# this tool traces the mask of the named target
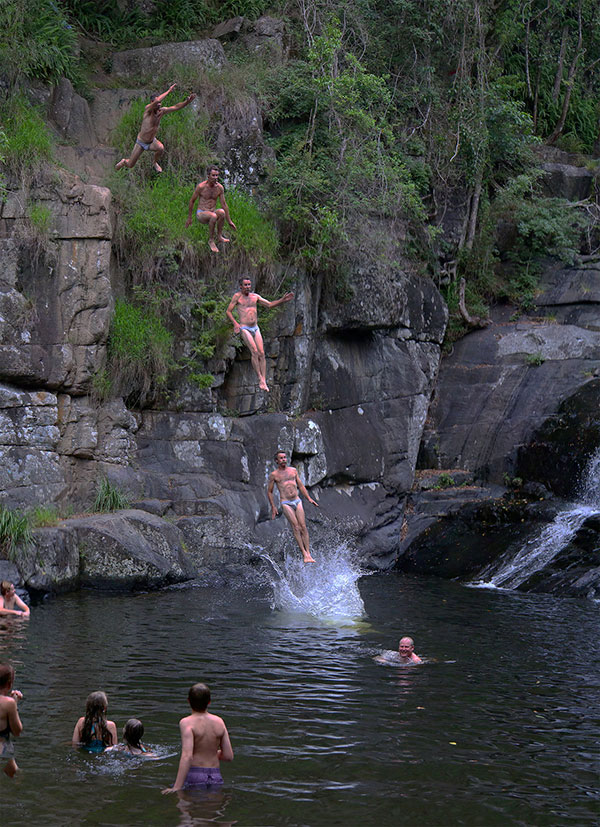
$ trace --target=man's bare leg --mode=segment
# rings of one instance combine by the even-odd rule
[[[250,352],[252,365],[259,381],[259,387],[263,390],[269,391],[268,386],[267,386],[261,364],[260,353],[257,342],[249,331],[243,330],[241,331],[242,337]],[[257,338],[261,335],[257,332],[256,336]],[[264,353],[263,355],[263,362],[264,360]]]
[[[223,209],[219,209],[216,211],[217,217],[217,228],[216,226],[217,234],[217,241],[229,243],[230,239],[223,236],[222,231],[224,224],[225,216],[225,212]]]
[[[292,507],[286,505],[282,505],[282,509],[292,528],[294,536],[302,554],[303,558],[303,562],[316,562],[311,555],[307,543],[305,546],[304,538],[302,533],[301,526],[298,516],[298,512],[303,508],[300,504],[295,512]],[[308,537],[305,525],[304,526],[307,539]],[[302,517],[304,517],[303,510],[302,512]]]
[[[12,757],[7,763],[3,769],[4,772],[8,777],[13,778],[18,771],[18,766]]]
[[[264,352],[264,343],[260,331],[257,331],[254,337],[254,342],[256,347],[258,363],[257,373],[259,377],[259,386],[262,390],[269,391],[269,388],[266,381],[266,358]]]
[[[164,145],[159,141],[155,140],[152,145],[152,149],[154,149],[154,155],[153,166],[156,172],[162,173],[162,168],[158,162],[162,156],[164,152]]]
[[[300,535],[302,539],[302,546],[304,550],[303,554],[304,558],[304,562],[316,562],[310,553],[309,544],[309,537],[307,527],[306,528],[305,516],[302,504],[298,504],[296,512],[296,518],[298,523]]]
[[[214,239],[215,227],[217,220],[217,214],[211,211],[204,211],[199,215],[197,216],[200,223],[208,224],[209,234],[209,239],[208,244],[212,252],[218,253],[219,251]]]
[[[130,157],[128,158],[122,158],[116,165],[115,169],[118,170],[125,166],[130,169],[134,167],[138,160],[144,150],[136,143]]]

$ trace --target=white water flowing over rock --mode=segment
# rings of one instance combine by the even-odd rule
[[[351,561],[348,549],[343,544],[329,553],[320,553],[316,564],[304,564],[298,555],[293,558],[286,557],[281,566],[264,553],[260,556],[269,563],[268,578],[273,591],[272,608],[286,612],[307,614],[332,619],[348,618],[359,619],[365,615],[365,608],[358,587],[358,580],[365,573]]]
[[[473,586],[515,589],[534,573],[544,568],[570,541],[587,518],[600,513],[600,449],[598,449],[589,462],[582,476],[580,487],[580,501],[571,505],[557,515],[551,523],[547,525],[525,543],[516,554],[508,558],[505,556],[484,571],[480,579],[469,584]]]

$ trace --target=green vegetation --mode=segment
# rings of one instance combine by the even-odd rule
[[[545,359],[540,352],[536,352],[538,353],[533,353],[527,354],[526,358],[526,362],[529,366],[536,367],[540,366],[544,363]]]
[[[15,95],[3,105],[2,120],[4,138],[1,147],[5,165],[20,176],[33,172],[37,169],[42,162],[52,160],[52,139],[47,126],[36,108],[29,104],[27,100],[21,95]]]
[[[32,536],[31,529],[27,515],[23,514],[16,510],[12,510],[0,504],[0,555],[6,559],[14,560],[19,550],[28,547],[32,540]]]
[[[98,512],[111,512],[129,508],[129,501],[127,497],[118,487],[114,485],[104,476],[98,483],[96,489],[96,496],[93,505],[93,511]]]
[[[28,217],[34,229],[43,237],[48,237],[52,218],[52,213],[49,208],[41,204],[30,204],[28,210]]]
[[[28,513],[27,517],[31,528],[33,529],[45,527],[52,527],[58,524],[61,519],[57,505],[39,505],[34,507],[32,511]]]
[[[60,3],[53,0],[4,0],[0,5],[0,29],[2,36],[0,43],[0,75],[7,79],[12,90],[18,84],[20,77],[35,78],[52,83],[65,76],[75,81],[78,76],[77,63],[75,55],[77,42],[75,31],[69,23]]]
[[[150,311],[121,300],[117,300],[111,326],[108,347],[109,370],[111,378],[111,386],[115,393],[124,395],[131,405],[143,405],[151,395],[156,393],[165,387],[169,371],[173,367],[172,350],[173,337],[159,318]]]
[[[173,0],[152,4],[152,13],[145,15],[137,5],[120,3],[116,0],[63,0],[71,20],[87,32],[118,47],[133,45],[142,40],[148,45],[164,42],[180,41],[199,37],[208,26],[239,15],[255,19],[265,12],[271,5],[267,0],[225,0],[221,3],[216,0]]]
[[[446,472],[444,472],[439,475],[437,483],[434,489],[443,489],[455,486],[455,481],[453,477]]]

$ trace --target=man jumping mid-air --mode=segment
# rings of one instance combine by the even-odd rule
[[[234,294],[226,312],[234,327],[234,333],[240,333],[251,354],[252,365],[257,375],[259,382],[259,386],[262,390],[269,391],[266,381],[266,363],[262,336],[257,323],[257,302],[268,308],[275,307],[292,300],[295,296],[291,292],[274,301],[269,301],[263,298],[258,294],[251,291],[252,281],[248,278],[241,278],[240,283],[240,290]],[[232,311],[237,307],[239,316],[239,323],[235,318]]]
[[[196,215],[199,222],[209,226],[209,246],[212,252],[219,253],[216,241],[226,243],[230,240],[222,235],[222,231],[225,219],[233,229],[237,229],[229,215],[229,211],[224,196],[224,188],[218,181],[220,169],[216,166],[210,166],[207,171],[207,178],[196,186],[189,204],[188,217],[185,226],[189,227],[193,220],[192,215],[195,201],[198,200]],[[220,208],[214,210],[218,199],[220,203]]]
[[[121,159],[116,165],[117,170],[125,166],[131,169],[137,162],[143,151],[149,150],[154,152],[153,166],[157,173],[162,173],[162,168],[158,163],[164,151],[164,146],[156,137],[157,132],[162,118],[166,113],[179,110],[185,107],[195,99],[195,93],[190,94],[186,100],[169,107],[162,107],[162,100],[177,86],[173,83],[167,91],[161,94],[151,94],[149,103],[145,107],[140,130],[130,157]]]
[[[282,510],[291,525],[296,541],[302,553],[304,562],[315,562],[309,551],[309,539],[302,502],[299,496],[298,491],[312,504],[318,507],[318,503],[310,497],[305,487],[300,479],[296,468],[287,465],[287,457],[285,452],[279,450],[274,457],[278,468],[270,474],[267,492],[271,508],[271,520],[277,516],[277,510],[273,496],[273,490],[275,483],[278,488]]]

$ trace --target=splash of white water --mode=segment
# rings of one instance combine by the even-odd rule
[[[302,613],[330,619],[350,618],[359,619],[365,615],[365,609],[358,587],[358,579],[365,574],[358,566],[351,561],[349,550],[343,545],[330,552],[320,552],[316,563],[304,564],[298,554],[292,557],[286,556],[281,566],[265,553],[260,556],[269,563],[267,576],[273,593],[271,608],[292,613]]]
[[[597,514],[600,509],[600,448],[591,458],[582,476],[579,495],[580,501],[571,505],[557,515],[551,523],[547,525],[525,543],[513,557],[501,559],[500,564],[494,564],[483,573],[483,580],[475,581],[469,585],[514,589],[524,582],[530,575],[544,568],[570,541],[587,517]]]

